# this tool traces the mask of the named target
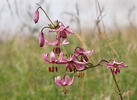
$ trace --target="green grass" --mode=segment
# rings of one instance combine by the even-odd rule
[[[69,91],[67,95],[64,95],[61,91],[62,87],[57,87],[54,82],[54,77],[58,75],[63,75],[63,72],[61,70],[66,69],[62,66],[59,67],[59,73],[52,73],[48,72],[48,67],[51,65],[46,64],[41,57],[41,53],[45,52],[49,52],[52,48],[47,47],[41,48],[38,46],[37,39],[33,37],[27,37],[24,41],[20,41],[19,37],[11,40],[7,42],[1,42],[0,45],[0,100],[105,100],[104,97],[108,100],[119,100],[119,96],[117,93],[116,87],[112,78],[110,71],[103,65],[97,68],[89,69],[86,73],[84,77],[80,78],[75,77],[74,83],[68,87]],[[104,58],[108,59],[113,58],[119,61],[125,61],[129,68],[121,68],[121,73],[117,75],[117,79],[124,97],[124,100],[128,100],[128,98],[131,100],[137,100],[137,77],[136,79],[137,71],[137,48],[129,48],[131,44],[134,47],[134,42],[133,44],[129,41],[127,39],[123,39],[121,35],[115,35],[110,40],[106,39],[98,40],[93,43],[91,37],[86,38],[86,45],[88,49],[94,49],[95,53],[89,56],[91,62],[95,64],[99,59]],[[65,47],[67,52],[71,54],[76,46],[82,46],[80,42],[77,38],[73,36],[72,38],[69,38],[71,44]]]

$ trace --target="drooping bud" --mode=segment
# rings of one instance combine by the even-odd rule
[[[34,14],[34,18],[33,19],[35,23],[37,23],[39,19],[39,13],[38,9],[37,9]]]
[[[40,32],[39,37],[39,43],[40,47],[43,47],[45,42],[44,36],[43,32]]]
[[[39,43],[40,47],[43,47],[45,42],[44,36],[43,32],[40,32],[39,37]]]
[[[49,67],[49,72],[51,72],[51,67]]]

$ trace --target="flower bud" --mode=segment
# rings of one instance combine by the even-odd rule
[[[34,18],[33,19],[35,23],[37,23],[39,19],[39,13],[38,9],[37,9],[34,14]]]
[[[39,43],[40,47],[43,47],[45,42],[44,36],[43,32],[40,32],[39,37]]]

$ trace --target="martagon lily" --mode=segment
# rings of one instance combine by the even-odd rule
[[[87,63],[85,62],[78,61],[76,56],[74,55],[71,56],[67,59],[63,58],[63,55],[60,55],[59,60],[60,63],[66,64],[66,70],[69,70],[71,72],[72,71],[81,70],[85,68],[86,67],[88,67]]]
[[[88,54],[92,54],[94,51],[95,50],[91,50],[85,51],[83,48],[77,47],[74,52],[77,57],[80,56],[81,56],[81,59],[84,59],[87,63],[88,60],[87,54],[88,56]]]
[[[64,23],[58,22],[61,24],[55,29],[53,29],[48,32],[57,32],[56,40],[57,39],[64,38],[62,39],[67,38],[67,34],[75,34],[71,31],[73,30],[67,29],[70,27],[68,26],[65,27],[63,24]]]
[[[125,62],[120,62],[120,63],[115,61],[114,59],[112,64],[110,63],[105,63],[108,68],[111,69],[113,74],[121,73],[120,72],[119,66],[120,67],[129,67],[123,63]]]
[[[62,80],[60,76],[55,77],[55,82],[57,86],[63,86],[64,87],[72,84],[74,80],[74,77],[72,77],[72,81],[68,75],[65,75],[65,78],[63,79]]]

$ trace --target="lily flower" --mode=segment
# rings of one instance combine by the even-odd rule
[[[105,63],[108,68],[112,70],[113,74],[121,73],[120,72],[119,66],[120,67],[129,67],[123,63],[125,62],[121,62],[119,63],[114,60],[113,59],[113,63],[112,64],[108,63]]]
[[[81,58],[85,60],[87,63],[88,59],[87,55],[93,53],[95,51],[93,50],[85,51],[85,50],[79,47],[77,47],[74,52],[75,52],[77,57],[81,55]]]
[[[62,43],[64,45],[66,45],[70,43],[66,40],[68,39],[64,39]]]
[[[60,40],[56,40],[53,42],[52,43],[47,40],[45,40],[46,44],[46,45],[50,46],[48,45],[56,46],[60,45]]]
[[[63,54],[60,54],[60,56],[58,60],[59,63],[66,64],[66,70],[69,70],[70,72],[78,70],[82,70],[86,67],[88,67],[88,66],[86,62],[78,61],[77,60],[75,55],[73,55],[67,59],[65,59],[63,58]]]
[[[62,25],[64,24],[60,22],[61,25],[58,26],[57,29],[53,29],[48,32],[57,32],[56,40],[57,39],[64,38],[62,39],[67,38],[67,34],[74,34],[69,28],[68,30],[69,26],[64,27],[66,26]]]
[[[72,84],[74,80],[74,77],[72,77],[72,81],[68,75],[66,75],[64,79],[60,79],[62,78],[59,76],[55,77],[55,82],[57,86],[60,86],[64,87]]]
[[[66,63],[65,59],[63,59],[63,55],[62,51],[59,55],[59,57],[56,61],[55,54],[52,50],[50,54],[50,59],[48,59],[48,54],[44,54],[43,52],[42,56],[45,62],[49,63],[58,64],[66,64]]]
[[[50,46],[49,45],[55,46],[59,46],[60,44],[60,39],[58,39],[53,42],[52,43],[47,40],[45,40],[46,44],[46,45]],[[70,43],[66,40],[68,39],[64,39],[62,42],[62,45],[66,45]]]
[[[50,56],[50,61],[48,58],[48,54],[44,54],[43,52],[42,56],[45,62],[50,63],[56,63],[57,59],[56,61],[55,55],[53,51],[51,51]]]

